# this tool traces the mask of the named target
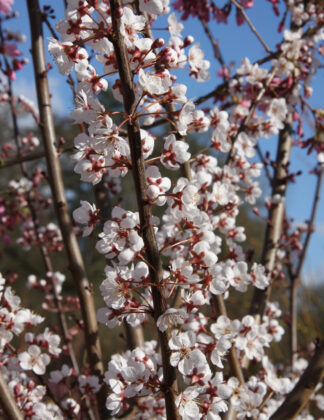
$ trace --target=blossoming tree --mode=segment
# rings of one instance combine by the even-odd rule
[[[324,161],[323,134],[323,112],[311,106],[312,78],[324,53],[324,11],[322,1],[270,0],[275,14],[279,16],[281,40],[272,51],[247,16],[254,0],[232,0],[221,2],[178,0],[66,0],[65,18],[50,26],[51,6],[40,7],[37,0],[27,0],[38,109],[26,99],[12,94],[16,71],[23,71],[25,62],[17,45],[24,35],[4,29],[6,20],[15,19],[13,0],[0,0],[1,84],[1,102],[8,104],[13,124],[12,141],[2,145],[2,168],[18,165],[22,176],[9,182],[7,195],[1,199],[1,234],[4,241],[10,241],[10,232],[20,225],[21,233],[16,245],[24,248],[37,247],[44,267],[44,279],[39,279],[31,272],[26,281],[29,288],[38,288],[43,292],[45,314],[55,312],[55,326],[24,306],[10,283],[15,279],[0,277],[1,296],[0,317],[0,401],[3,415],[10,419],[104,419],[108,418],[151,419],[313,419],[324,406],[320,385],[324,372],[324,344],[312,343],[303,359],[297,339],[297,310],[296,295],[318,205]],[[74,139],[73,166],[82,181],[93,186],[96,202],[81,201],[79,208],[68,209],[60,161],[64,148],[56,136],[51,107],[44,49],[46,44],[62,76],[68,79],[73,91],[75,107],[70,116],[80,130]],[[286,187],[295,175],[290,171],[291,147],[300,147],[316,158],[316,192],[309,225],[293,230],[289,225],[285,209]],[[245,56],[235,69],[227,65],[210,30],[211,23],[226,24],[230,13],[236,13],[237,25],[248,25],[266,52],[254,64]],[[261,262],[245,251],[246,229],[237,222],[243,206],[252,206],[260,218],[260,177],[263,166],[272,187],[271,196],[266,199],[267,221]],[[201,45],[191,36],[181,36],[188,17],[199,20],[212,46],[222,82],[206,95],[190,100],[190,86],[181,83],[181,75],[187,71],[195,83],[203,83],[213,76]],[[270,346],[281,341],[284,331],[280,307],[271,297],[272,284],[280,285],[286,278],[290,283],[290,351],[279,366],[271,357]],[[106,264],[99,290],[89,282],[76,235],[97,237],[96,249]],[[104,324],[107,330],[123,325],[129,349],[106,359],[102,353],[98,322]],[[127,173],[132,179],[137,208],[135,213],[114,199]],[[22,136],[17,117],[21,109],[31,113],[40,132],[44,151],[34,151],[41,143],[35,135]],[[247,313],[238,320],[230,303],[233,292],[251,301]],[[259,140],[266,137],[277,144],[277,157],[271,164],[259,147]],[[99,99],[109,86],[123,110],[106,109]],[[200,152],[192,154],[189,135],[203,132],[209,141]],[[69,272],[60,273],[53,264],[51,252],[64,250]],[[306,108],[314,119],[315,135],[306,141],[303,135]],[[74,282],[77,298],[64,295],[62,285],[66,277]],[[42,214],[53,203],[56,221],[43,226]],[[80,358],[74,341],[84,331],[86,356]],[[46,156],[46,171],[28,166],[28,162]],[[40,184],[46,179],[51,189],[51,199],[44,198]],[[53,33],[48,42],[43,39],[43,24]],[[157,37],[155,28],[166,26],[166,37]],[[101,308],[95,308],[94,297],[102,294]]]

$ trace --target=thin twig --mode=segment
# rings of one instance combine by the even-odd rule
[[[38,152],[27,153],[29,154],[17,156],[12,158],[5,159],[1,159],[0,162],[0,170],[6,168],[26,162],[41,159],[45,157],[45,152],[43,151],[36,151]],[[67,147],[63,149],[63,151],[59,154],[63,153],[73,151],[73,147]]]
[[[241,13],[248,24],[253,33],[254,33],[265,49],[268,53],[271,53],[271,50],[258,32],[250,19],[247,15],[243,7],[235,0],[230,0],[230,2],[236,6],[236,7]]]
[[[213,49],[214,55],[216,59],[220,64],[222,68],[223,69],[227,68],[226,67],[223,57],[220,50],[218,42],[215,40],[205,20],[202,20],[201,22],[204,30],[206,34],[209,39]],[[226,78],[223,74],[223,79],[225,83],[226,79]]]
[[[297,311],[297,293],[300,282],[301,273],[310,241],[312,234],[314,231],[314,224],[319,202],[320,198],[320,193],[322,184],[323,172],[322,168],[317,174],[317,180],[311,213],[310,219],[308,223],[308,229],[305,240],[303,244],[301,253],[299,257],[297,267],[294,272],[292,266],[288,267],[288,271],[291,282],[290,307],[291,317],[291,323],[290,327],[291,337],[291,344],[292,366],[297,358],[298,350],[298,344],[297,321],[298,316]]]
[[[272,182],[272,177],[269,170],[266,160],[264,157],[260,147],[258,143],[257,143],[255,147],[256,150],[263,165],[265,172],[267,178],[271,186]]]

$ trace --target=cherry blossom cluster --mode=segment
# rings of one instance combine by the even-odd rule
[[[31,332],[26,332],[29,328],[37,326],[43,322],[44,318],[35,314],[30,310],[21,306],[21,300],[13,291],[11,287],[6,285],[6,280],[1,276],[0,330],[1,362],[2,372],[4,373],[10,389],[19,403],[19,407],[27,418],[37,418],[41,413],[49,415],[53,411],[58,411],[54,404],[47,404],[47,400],[46,396],[47,392],[45,386],[36,386],[32,375],[28,375],[32,372],[36,375],[43,375],[52,359],[58,357],[61,352],[60,343],[60,336],[51,332],[47,327],[43,333],[35,334]],[[11,342],[23,333],[22,340],[25,344],[20,346],[17,350],[12,346]]]
[[[37,278],[34,274],[30,274],[24,283],[27,288],[26,298],[38,303],[43,315],[58,318],[58,326],[49,321],[41,331],[38,326],[46,319],[22,306],[21,299],[14,293],[11,283],[24,281],[14,271],[15,267],[4,267],[8,272],[7,281],[1,276],[0,310],[1,346],[0,360],[2,373],[23,417],[27,419],[53,418],[60,419],[78,415],[89,409],[85,400],[100,389],[97,377],[93,377],[85,364],[79,372],[77,364],[73,360],[73,349],[70,345],[71,340],[83,327],[83,322],[79,319],[80,301],[74,296],[62,295],[63,284],[66,278],[65,274],[54,270],[51,259],[51,254],[63,250],[61,231],[54,222],[48,221],[51,211],[52,201],[48,197],[48,188],[44,165],[26,165],[23,159],[39,146],[40,142],[33,132],[21,135],[19,114],[30,113],[38,125],[38,112],[33,102],[22,96],[14,96],[12,86],[15,76],[13,72],[20,69],[15,58],[19,56],[22,64],[26,62],[14,42],[25,42],[25,37],[17,32],[8,31],[1,27],[2,38],[1,59],[1,72],[0,99],[9,115],[8,125],[12,116],[14,128],[11,140],[1,145],[1,157],[5,163],[17,160],[19,165],[14,177],[10,181],[5,176],[2,184],[3,192],[0,202],[0,232],[4,244],[9,245],[14,242],[28,254],[32,249],[39,253],[47,270],[41,278]],[[53,373],[48,370],[60,366],[68,368],[69,381],[64,383],[60,380],[50,380]],[[15,13],[9,14],[12,1],[0,1],[0,11],[7,16],[0,21],[17,17]],[[65,313],[72,313],[73,323],[66,324]],[[61,397],[49,397],[55,386]],[[111,182],[111,191],[118,192],[118,183]],[[72,367],[63,364],[67,361]]]
[[[130,412],[135,420],[168,418],[167,394],[171,393],[175,409],[183,420],[220,420],[226,412],[239,419],[251,418],[268,419],[284,401],[308,365],[302,354],[296,354],[290,364],[277,365],[270,360],[270,350],[282,340],[286,317],[276,302],[266,301],[263,316],[230,314],[231,299],[266,290],[274,280],[283,283],[285,266],[291,255],[300,255],[303,236],[313,228],[310,224],[293,230],[286,218],[271,273],[246,250],[247,233],[239,218],[242,209],[258,205],[262,196],[260,180],[263,164],[257,162],[256,153],[261,139],[277,136],[291,119],[292,135],[296,145],[318,155],[318,162],[322,165],[324,149],[319,139],[304,139],[304,108],[311,110],[317,130],[323,129],[323,114],[309,104],[312,93],[311,80],[320,65],[317,57],[324,54],[324,14],[318,1],[288,0],[279,28],[283,38],[263,59],[253,64],[246,56],[237,67],[223,65],[218,74],[224,81],[215,91],[213,103],[191,97],[187,86],[179,82],[186,71],[193,83],[205,83],[212,75],[212,68],[200,44],[191,35],[183,36],[184,26],[172,8],[179,12],[183,22],[190,17],[207,22],[227,23],[231,12],[235,11],[238,26],[246,23],[245,11],[255,6],[253,0],[227,1],[221,6],[211,1],[155,0],[123,1],[116,11],[108,0],[67,0],[65,18],[57,22],[47,46],[62,76],[76,79],[74,108],[69,116],[81,131],[74,137],[73,170],[94,189],[105,185],[112,204],[110,214],[105,214],[99,203],[82,200],[73,213],[75,231],[84,237],[97,236],[96,249],[105,261],[104,278],[99,288],[104,304],[96,313],[97,321],[109,328],[123,327],[137,331],[147,328],[149,340],[112,356],[102,376],[92,371],[86,363],[78,366],[71,339],[82,330],[84,323],[79,314],[87,310],[76,297],[62,295],[67,276],[52,266],[51,253],[63,250],[61,231],[55,223],[41,223],[40,212],[49,212],[52,202],[41,190],[47,175],[40,169],[27,170],[21,163],[22,176],[9,180],[5,194],[0,200],[0,233],[5,243],[10,244],[12,236],[24,251],[39,248],[46,267],[43,276],[30,274],[25,282],[29,293],[40,293],[43,298],[41,309],[58,317],[58,326],[32,329],[43,322],[44,318],[21,306],[21,300],[0,275],[0,359],[1,371],[19,408],[27,419],[99,418],[100,399],[105,398],[106,416],[124,416]],[[38,112],[27,98],[13,96],[11,84],[25,63],[17,44],[26,40],[22,34],[1,29],[1,72],[6,82],[1,81],[0,101],[10,107],[14,119],[21,110],[30,112],[38,124]],[[23,136],[16,132],[14,141],[1,146],[1,159],[22,159],[39,146],[39,140],[33,133]],[[308,406],[295,418],[312,420],[311,407],[324,411],[324,399],[319,385]],[[128,208],[121,193],[123,182],[134,179],[138,208]],[[109,89],[123,110],[106,109],[100,99]],[[124,74],[126,70],[130,72],[134,99],[128,112]],[[207,139],[203,149],[195,154],[190,147],[190,137],[201,134]],[[284,195],[277,194],[265,199],[265,208],[270,211],[286,201]],[[0,0],[1,20],[10,19],[13,0]],[[120,68],[121,52],[117,41],[116,22],[125,50],[128,69]],[[283,183],[293,182],[297,175],[286,165]],[[280,16],[281,1],[271,0],[274,12]],[[154,37],[159,25],[166,26],[163,37]],[[53,9],[45,7],[42,18],[47,21]],[[265,157],[264,163],[276,171],[275,164]],[[178,387],[170,386],[169,375],[178,381]],[[162,274],[157,284],[154,275],[159,269]],[[316,350],[314,345],[308,349],[308,357]],[[157,246],[152,259],[152,240]],[[134,130],[140,143],[134,145]],[[137,153],[144,168],[133,157]],[[89,287],[84,293],[97,292]],[[149,229],[153,238],[147,239]]]
[[[293,386],[292,373],[280,376],[265,354],[271,342],[280,341],[284,331],[277,318],[282,314],[275,304],[269,303],[261,324],[250,314],[237,321],[224,316],[204,315],[203,309],[213,304],[218,295],[227,298],[232,288],[245,293],[251,285],[262,290],[269,285],[269,277],[262,265],[248,262],[243,246],[246,239],[244,227],[236,225],[239,208],[244,202],[254,205],[262,193],[257,180],[263,166],[253,161],[258,140],[275,135],[283,128],[288,114],[294,113],[295,121],[300,121],[298,110],[302,99],[312,95],[307,83],[313,71],[313,57],[317,42],[323,39],[323,31],[317,24],[316,7],[305,19],[313,22],[315,30],[304,33],[286,29],[270,69],[243,59],[234,76],[229,80],[227,97],[216,96],[219,105],[206,110],[197,109],[193,100],[187,98],[187,87],[176,82],[178,70],[186,70],[199,83],[209,79],[209,63],[192,37],[181,38],[183,26],[172,12],[168,17],[169,39],[153,39],[146,35],[146,13],[154,23],[156,16],[170,13],[168,2],[152,1],[140,2],[137,10],[128,4],[120,10],[121,28],[133,77],[136,107],[119,127],[114,121],[114,111],[104,109],[97,95],[108,88],[109,76],[114,76],[110,85],[116,100],[123,102],[121,81],[118,77],[118,64],[111,34],[112,19],[107,2],[90,3],[83,1],[76,6],[69,2],[65,20],[56,24],[62,40],[51,39],[49,48],[62,74],[67,76],[74,70],[78,80],[76,108],[70,115],[77,124],[86,124],[86,130],[75,138],[75,172],[81,175],[81,180],[96,184],[107,174],[112,177],[123,177],[129,170],[134,171],[126,132],[122,126],[137,118],[141,123],[142,155],[146,162],[146,200],[153,206],[163,207],[164,213],[161,220],[153,216],[150,222],[154,229],[161,257],[165,262],[162,287],[165,301],[170,305],[156,321],[159,332],[170,331],[171,366],[176,368],[187,387],[177,395],[176,405],[183,420],[211,416],[216,419],[231,405],[241,418],[259,415],[266,418],[276,409]],[[98,310],[98,320],[111,328],[125,321],[134,328],[146,323],[154,312],[149,265],[146,258],[141,225],[138,214],[115,206],[100,235],[96,248],[107,258],[106,277],[100,288],[106,307]],[[111,390],[106,406],[114,414],[128,409],[136,396],[139,411],[144,406],[153,416],[165,411],[161,391],[163,384],[161,360],[154,341],[123,355],[114,355],[104,378]],[[243,384],[236,378],[212,373],[212,365],[227,370],[229,351],[234,351],[241,363],[246,359],[263,364],[260,373]],[[210,132],[210,147],[221,153],[231,153],[231,159],[224,165],[211,155],[199,154],[192,157],[183,137],[196,132]],[[75,220],[84,225],[83,236],[90,235],[99,219],[96,206],[83,201],[74,212]],[[150,128],[165,114],[166,109],[174,131],[165,136],[156,136]],[[177,171],[190,161],[190,177],[179,177],[173,183],[164,171]],[[203,7],[178,2],[176,8],[186,8],[184,19],[190,14],[202,18]],[[93,50],[98,64],[89,64],[89,50]],[[206,3],[206,11],[213,13],[220,19],[220,9],[214,10]],[[276,396],[262,404],[270,388]],[[244,2],[243,7],[252,7],[254,2]]]

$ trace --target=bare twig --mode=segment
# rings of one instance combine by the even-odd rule
[[[5,159],[1,159],[0,162],[0,170],[6,168],[23,163],[35,160],[41,159],[45,157],[45,152],[43,151],[36,151],[38,152],[27,153],[29,154],[17,156],[12,158]],[[67,147],[59,154],[72,151],[74,149],[71,147]]]
[[[82,315],[85,325],[85,331],[87,351],[92,373],[101,376],[104,370],[102,360],[102,354],[98,334],[98,329],[95,306],[88,279],[86,273],[81,253],[72,226],[65,195],[64,186],[59,158],[55,146],[55,132],[52,112],[51,108],[44,50],[44,45],[42,29],[42,21],[41,12],[39,7],[38,0],[27,0],[30,23],[31,23],[32,49],[35,77],[40,114],[41,126],[48,171],[56,215],[59,223],[67,253],[69,265],[77,290],[81,308]],[[98,397],[98,402],[101,407],[102,413],[106,412],[104,405],[104,399]]]
[[[236,6],[236,7],[241,13],[248,24],[253,33],[254,33],[265,49],[268,53],[271,53],[271,50],[258,32],[250,19],[247,15],[243,7],[235,0],[230,0],[230,2]]]
[[[146,199],[146,179],[144,162],[142,151],[139,120],[134,116],[136,104],[132,75],[129,63],[127,51],[120,29],[120,18],[117,11],[122,7],[121,0],[110,0],[112,23],[111,39],[113,43],[121,82],[125,111],[131,120],[127,123],[132,162],[132,170],[140,219],[142,234],[146,250],[146,256],[149,263],[150,275],[153,284],[152,289],[152,293],[155,322],[166,309],[161,288],[163,280],[163,270],[155,235],[152,225],[150,224],[151,212],[151,206]],[[175,403],[176,369],[170,365],[169,331],[162,332],[158,330],[162,358],[163,370],[163,380],[162,391],[164,395],[166,404],[166,412],[168,420],[177,420],[179,417]]]
[[[14,166],[18,164],[19,165],[25,162],[31,161],[43,158],[45,156],[43,151],[38,151],[40,152],[36,152],[25,154],[27,155],[12,157],[14,158],[2,159],[0,161],[0,169],[2,169]]]
[[[313,357],[308,366],[292,391],[288,395],[284,402],[270,418],[270,420],[291,420],[296,418],[309,401],[317,385],[324,377],[324,343],[323,341],[317,349]]]
[[[322,185],[323,178],[323,174],[324,170],[322,168],[317,175],[317,180],[314,197],[310,220],[309,219],[308,225],[308,229],[300,257],[299,258],[297,269],[296,268],[295,276],[299,278],[301,273],[302,268],[304,263],[312,233],[314,232],[314,224],[317,211],[320,198],[320,193]]]
[[[205,20],[202,20],[201,22],[205,32],[210,41],[211,45],[213,49],[214,55],[216,59],[220,64],[223,69],[227,68],[226,67],[223,57],[220,50],[218,42],[215,40]],[[224,83],[226,78],[223,75],[223,77]]]
[[[269,170],[266,160],[263,155],[262,151],[259,145],[260,144],[256,144],[255,148],[263,165],[266,175],[267,178],[271,186],[272,181],[272,177]]]

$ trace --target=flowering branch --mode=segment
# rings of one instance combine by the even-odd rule
[[[129,117],[129,121],[127,125],[132,161],[132,170],[139,213],[142,235],[146,249],[147,257],[150,269],[150,276],[152,281],[155,285],[152,289],[152,293],[154,309],[154,318],[156,322],[166,309],[162,294],[161,285],[163,277],[163,270],[158,248],[153,228],[150,221],[152,215],[151,210],[151,206],[148,202],[146,196],[146,179],[140,132],[140,127],[138,119],[133,117],[136,103],[131,72],[127,56],[127,52],[120,29],[120,20],[122,8],[119,0],[110,0],[111,13],[112,19],[112,31],[111,35],[116,57],[121,82],[125,111]],[[178,419],[178,415],[175,403],[175,394],[176,372],[175,368],[170,365],[169,333],[158,330],[161,349],[163,369],[163,381],[162,388],[165,398],[167,416],[168,420]]]
[[[308,366],[293,389],[288,395],[282,405],[278,409],[270,418],[270,420],[283,420],[281,419],[290,420],[295,419],[307,404],[314,393],[316,387],[324,377],[324,342],[322,342],[316,351]]]

